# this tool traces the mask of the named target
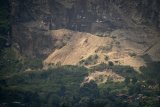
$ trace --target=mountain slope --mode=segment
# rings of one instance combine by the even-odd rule
[[[141,30],[145,30],[148,35],[148,30],[153,29],[159,31],[160,25],[160,10],[159,6],[160,4],[159,0],[117,0],[119,1],[113,0],[35,0],[29,0],[25,1],[19,0],[10,1],[11,7],[11,15],[13,20],[12,23],[12,34],[13,42],[16,47],[22,54],[30,57],[34,57],[43,58],[49,55],[51,51],[55,49],[54,42],[50,41],[51,39],[49,32],[52,30],[55,30],[64,28],[76,31],[86,32],[94,34],[95,33],[105,33],[105,35],[110,35],[114,31],[119,29],[128,30],[132,29],[136,31]],[[141,40],[141,36],[136,33],[132,35],[128,35],[136,38]]]
[[[49,56],[45,61],[45,63],[56,63],[61,62],[62,65],[69,64],[74,65],[79,63],[79,61],[88,57],[91,55],[96,54],[96,50],[100,47],[105,47],[110,45],[111,43],[112,45],[113,40],[112,38],[104,37],[100,37],[92,35],[93,34],[79,32],[67,31],[68,30],[62,31],[64,30],[59,30],[54,32],[54,33],[57,32],[65,33],[54,37],[61,38],[61,36],[63,36],[62,39],[64,39],[66,34],[69,32],[70,33],[69,38],[71,38],[67,41],[66,45],[61,48],[56,50],[50,55]]]
[[[153,37],[150,39],[149,37],[143,38],[144,36],[148,36],[152,35],[150,34],[145,35],[145,33],[131,30],[125,31],[127,30],[119,30],[112,32],[112,34],[107,37],[102,37],[91,34],[90,33],[78,32],[65,29],[61,29],[57,30],[54,30],[51,32],[53,40],[54,40],[57,48],[54,50],[52,52],[44,61],[44,66],[51,65],[51,64],[72,65],[83,65],[87,67],[95,66],[96,65],[102,63],[108,63],[111,61],[116,65],[128,65],[133,67],[137,70],[139,70],[139,67],[144,66],[145,66],[145,62],[146,63],[142,57],[144,55],[148,53],[151,57],[155,55],[154,53],[158,53],[159,51],[158,46],[154,46],[149,49],[150,51],[145,52],[149,47],[157,41],[158,36]],[[139,33],[138,37],[142,36],[142,39],[140,40],[135,37],[132,36],[136,34],[137,33],[138,34]],[[157,60],[160,60],[158,57],[157,56]],[[145,41],[145,43],[142,42]]]

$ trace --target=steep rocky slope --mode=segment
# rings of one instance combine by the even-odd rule
[[[51,53],[55,49],[54,42],[51,38],[50,30],[54,30],[62,28],[65,28],[78,31],[93,33],[103,34],[103,36],[107,36],[120,29],[120,32],[127,31],[123,33],[130,38],[132,36],[135,41],[140,42],[145,42],[145,38],[151,37],[151,39],[155,38],[154,32],[160,28],[160,10],[159,6],[160,4],[159,0],[26,0],[28,1],[20,0],[10,0],[12,9],[11,13],[12,17],[12,34],[13,42],[16,48],[24,55],[32,57],[41,57],[39,58],[45,57]],[[148,34],[150,29],[152,29],[150,34]],[[144,35],[140,33],[145,32]]]
[[[65,30],[62,29],[62,30],[53,31],[54,36],[57,39],[59,39],[59,41],[56,41],[62,44],[65,42],[66,42],[66,46],[65,44],[62,48],[58,49],[56,49],[45,61],[45,63],[55,63],[55,64],[59,62],[64,65],[67,64],[71,64],[75,65],[79,63],[82,60],[87,58],[88,57],[97,53],[98,55],[98,52],[95,52],[101,47],[110,47],[113,41],[112,38],[104,37],[100,37],[87,33],[78,32]],[[65,37],[66,39],[68,34],[69,35],[68,37],[69,39],[65,41]]]
[[[128,65],[133,67],[137,70],[139,70],[139,67],[144,66],[145,66],[146,61],[145,60],[142,56],[149,54],[151,58],[151,60],[160,60],[158,54],[159,56],[160,49],[158,46],[159,42],[159,38],[160,37],[156,36],[156,32],[154,32],[156,37],[152,38],[148,36],[152,36],[148,33],[149,34],[145,35],[149,37],[144,38],[145,32],[141,31],[141,32],[137,31],[123,30],[119,30],[112,32],[112,34],[107,37],[99,37],[99,36],[88,33],[80,32],[73,31],[65,29],[60,29],[58,30],[52,30],[51,32],[52,38],[55,42],[56,50],[53,50],[51,54],[44,60],[44,65],[47,66],[52,64],[71,65],[83,65],[87,67],[95,66],[95,65],[103,63],[108,63],[111,61],[116,65]],[[138,37],[143,39],[141,40],[137,39],[137,37],[131,35],[137,35],[135,34],[139,33]]]
[[[139,70],[139,67],[144,66],[151,60],[158,61],[160,60],[160,50],[159,46],[160,32],[159,33],[160,25],[160,2],[157,0],[133,0],[99,0],[33,0],[29,0],[25,1],[21,0],[12,0],[11,3],[12,10],[11,13],[13,20],[12,26],[12,30],[13,46],[23,55],[31,57],[36,57],[44,59],[44,65],[46,66],[54,64],[69,65],[83,65],[89,67],[97,65],[101,63],[107,63],[112,62],[116,65],[128,65],[133,67],[137,70]]]

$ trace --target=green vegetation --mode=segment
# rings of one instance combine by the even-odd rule
[[[106,52],[106,53],[112,49],[112,45],[108,45],[106,46],[101,46],[96,50],[94,51],[96,52],[103,51],[101,52]]]
[[[43,65],[42,64],[42,60],[35,58],[26,58],[19,55],[13,47],[8,47],[10,48],[4,48],[0,53],[0,59],[1,57],[0,64],[0,76],[8,76],[21,71],[25,71],[27,69],[33,70],[37,69],[41,69]]]
[[[5,95],[2,93],[0,94],[3,95],[3,99],[0,99],[0,103],[4,102],[8,102],[9,105],[13,103],[14,101],[19,102],[21,102],[21,104],[25,104],[27,106],[31,105],[32,106],[34,105],[39,106],[47,105],[48,106],[55,106],[55,102],[60,106],[61,103],[70,103],[68,102],[72,101],[73,96],[74,98],[78,94],[80,86],[84,78],[87,74],[87,69],[82,67],[70,66],[64,66],[59,68],[59,67],[51,69],[46,70],[48,71],[42,70],[36,71],[20,72],[4,79],[4,78],[0,80],[1,86],[1,92],[5,92],[5,91],[11,93]],[[32,101],[26,101],[25,97],[28,97],[28,99],[35,99]],[[35,94],[36,98],[32,98]],[[61,102],[60,104],[57,100],[61,100],[59,102]],[[31,96],[28,96],[28,94],[31,94]],[[24,97],[24,99],[21,99],[21,97]],[[56,96],[57,98],[54,97]]]
[[[108,64],[109,66],[113,66],[115,64],[111,61],[109,61]]]
[[[138,74],[132,67],[108,64],[103,63],[92,68],[90,71],[94,71],[96,70],[101,71],[105,69],[112,69],[116,73],[124,77],[125,77],[125,81],[116,83],[108,80],[107,83],[101,84],[99,86],[93,81],[82,85],[83,80],[88,74],[89,70],[83,67],[75,66],[62,66],[54,65],[54,67],[47,70],[40,69],[38,68],[42,68],[41,61],[37,59],[32,61],[30,58],[25,58],[18,61],[15,52],[12,48],[6,48],[2,55],[3,60],[1,62],[1,66],[0,73],[1,71],[0,84],[0,105],[4,106],[4,102],[8,106],[23,106],[27,107],[29,106],[33,107],[37,106],[43,107],[47,106],[48,107],[159,107],[160,105],[158,101],[158,97],[160,93],[158,85],[159,83],[159,70],[160,62],[155,62],[150,64],[146,67],[141,67],[142,74]],[[24,70],[31,67],[32,71],[26,71]],[[99,57],[94,56],[95,59]],[[7,62],[2,63],[3,61]]]
[[[0,50],[4,48],[5,47],[7,42],[9,38],[10,24],[10,17],[9,13],[10,9],[9,11],[10,7],[9,6],[9,1],[7,0],[1,0],[0,7]]]
[[[148,63],[147,66],[148,67],[143,67],[143,66],[139,69],[141,69],[143,79],[145,79],[148,85],[150,85],[152,88],[157,85],[160,91],[160,62],[150,62],[152,63]]]
[[[98,55],[96,54],[92,55],[91,54],[88,58],[84,59],[79,62],[80,65],[87,65],[96,64],[97,63]]]
[[[1,71],[0,76],[8,75],[19,72],[21,70],[22,66],[22,64],[20,60],[17,59],[19,58],[17,58],[15,50],[12,48],[7,48],[3,49],[0,53],[0,59],[1,57],[0,64],[0,73]]]
[[[110,58],[106,55],[104,59],[106,60],[104,61],[108,61],[109,59]]]
[[[104,33],[102,32],[96,32],[95,35],[98,36],[103,37]]]
[[[135,57],[137,54],[135,52],[132,51],[128,53],[130,55],[128,56]]]

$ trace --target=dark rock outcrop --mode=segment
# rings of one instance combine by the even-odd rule
[[[11,0],[12,12],[11,12],[13,19],[12,30],[13,40],[17,47],[21,52],[21,53],[29,56],[33,56],[40,57],[48,55],[52,51],[54,50],[54,43],[50,35],[50,30],[65,28],[78,31],[88,32],[92,33],[101,32],[109,33],[117,29],[132,29],[140,27],[140,28],[144,28],[145,26],[149,26],[155,29],[160,29],[160,0],[25,0],[27,1],[21,0]]]

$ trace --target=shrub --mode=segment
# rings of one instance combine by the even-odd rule
[[[114,66],[114,63],[111,61],[109,61],[108,64],[110,66]]]
[[[83,65],[95,64],[97,62],[98,56],[97,54],[93,54],[95,55],[90,55],[88,58],[84,59],[83,59],[78,63],[81,65],[85,64]]]
[[[98,36],[103,37],[104,34],[102,32],[98,32],[94,35]]]
[[[108,62],[109,58],[106,54],[105,59],[106,62],[107,60]]]
[[[129,54],[128,52],[129,56],[134,57],[137,55],[135,52],[129,52]]]

